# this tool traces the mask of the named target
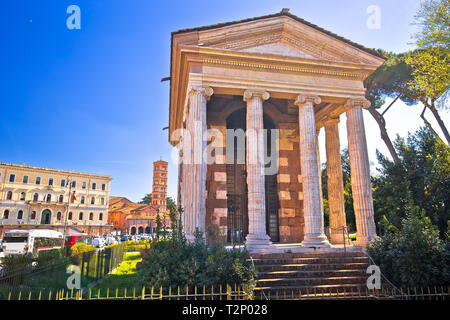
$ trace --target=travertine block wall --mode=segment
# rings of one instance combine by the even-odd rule
[[[297,116],[293,116],[293,122],[282,122],[278,124],[280,131],[279,169],[278,180],[279,199],[280,203],[279,216],[280,242],[301,242],[303,239],[303,204],[301,176],[299,153],[299,133],[298,124],[294,122]]]
[[[225,154],[226,150],[225,146],[226,142],[226,119],[221,118],[218,114],[210,112],[207,116],[208,125],[208,129],[215,129],[221,132],[223,137],[223,141],[211,141],[207,143],[215,147],[222,148],[222,155],[216,155],[214,151],[212,152],[212,156],[216,156],[217,162],[207,166],[206,193],[206,229],[206,235],[208,238],[208,227],[214,224],[219,226],[221,235],[226,239],[227,229],[227,182],[225,158]]]

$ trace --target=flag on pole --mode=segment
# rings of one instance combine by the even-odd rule
[[[45,203],[47,195],[47,194],[44,194],[43,200]]]
[[[77,197],[76,199],[75,191],[73,191],[72,200],[72,202],[77,201],[78,203]]]

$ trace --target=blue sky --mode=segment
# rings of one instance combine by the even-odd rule
[[[160,83],[160,79],[169,75],[170,61],[170,33],[175,30],[236,20],[279,12],[283,8],[290,8],[290,12],[326,29],[371,48],[381,48],[396,52],[412,49],[410,35],[415,30],[411,24],[420,0],[367,1],[363,0],[275,1],[260,0],[256,1],[213,1],[87,0],[50,0],[40,1],[2,0],[0,4],[0,110],[0,161],[112,175],[111,194],[125,196],[136,202],[146,193],[151,192],[152,162],[161,158],[170,162],[171,147],[167,141],[167,131],[162,130],[168,123],[169,82]],[[404,134],[423,125],[413,113],[405,112],[406,107],[399,105],[393,109],[392,119],[406,119],[403,114],[408,113],[409,120],[387,122],[391,134]],[[385,150],[376,127],[366,115],[366,127],[371,160],[375,162],[374,149]],[[67,7],[73,3],[81,8],[81,30],[70,30],[66,27]],[[370,29],[365,26],[368,16],[366,10],[372,4],[381,8],[381,29]],[[177,166],[169,163],[169,195],[176,197]],[[450,120],[448,113],[443,113],[444,122]]]

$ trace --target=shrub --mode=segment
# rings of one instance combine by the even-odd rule
[[[137,241],[126,241],[125,244],[125,252],[137,252],[150,247],[150,242],[147,240],[141,240]]]
[[[64,251],[63,249],[52,249],[54,250],[49,250],[39,251],[36,260],[38,267],[41,267],[53,264],[58,264],[63,263],[67,261],[65,258]]]
[[[187,287],[192,288],[195,286],[200,287],[204,286],[208,288],[212,286],[217,287],[221,285],[231,284],[248,285],[250,294],[252,293],[255,283],[256,270],[248,259],[250,255],[245,251],[240,251],[236,249],[228,250],[221,244],[215,244],[209,250],[202,238],[198,237],[194,243],[187,243],[184,239],[180,240],[168,239],[153,242],[149,250],[145,252],[142,263],[138,265],[138,274],[142,285],[149,287],[175,288],[179,287],[183,288]]]
[[[77,243],[71,247],[71,252],[70,257],[73,264],[78,265],[80,264],[82,259],[82,255],[85,253],[91,253],[95,252],[95,246],[93,245],[87,245],[83,243]]]
[[[385,221],[382,229],[385,230],[385,234],[371,243],[368,247],[368,252],[384,274],[395,284],[402,287],[417,287],[450,285],[450,244],[439,239],[439,231],[431,222],[424,212],[415,207],[401,222],[401,229],[394,228]]]
[[[26,272],[31,271],[33,260],[33,256],[30,252],[25,254],[11,254],[4,257],[2,261],[1,266],[4,275],[7,275],[20,270],[22,273],[22,271]]]

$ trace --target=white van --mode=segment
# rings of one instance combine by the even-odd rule
[[[2,248],[5,256],[12,254],[21,254],[30,253],[37,254],[39,251],[57,249],[62,248],[63,242],[63,234],[54,230],[42,229],[38,229],[34,230],[13,230],[4,233]]]
[[[92,245],[96,246],[98,248],[103,248],[105,245],[105,239],[102,237],[94,237],[92,240]]]

